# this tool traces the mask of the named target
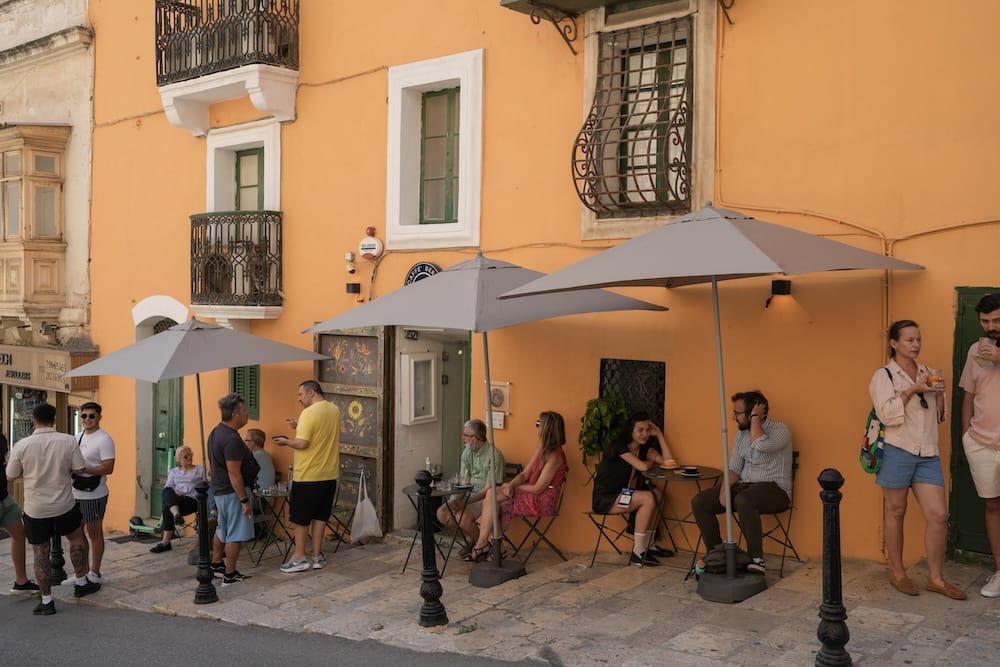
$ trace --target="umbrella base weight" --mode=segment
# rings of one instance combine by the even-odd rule
[[[505,559],[498,565],[492,562],[478,563],[471,568],[469,583],[473,586],[481,588],[489,588],[515,579],[525,575],[526,571],[524,565],[520,561]]]
[[[765,577],[759,574],[738,574],[731,578],[724,574],[705,573],[700,576],[697,587],[697,593],[706,601],[729,603],[738,603],[753,596],[767,588]]]

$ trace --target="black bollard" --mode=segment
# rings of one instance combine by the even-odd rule
[[[50,560],[49,579],[52,585],[59,585],[67,578],[67,574],[65,570],[65,559],[60,536],[56,534],[52,536],[50,548]]]
[[[198,557],[196,578],[198,583],[194,600],[194,604],[206,604],[219,601],[213,582],[213,573],[210,567],[211,536],[209,534],[209,523],[207,494],[209,486],[207,481],[203,480],[196,485],[197,507]]]
[[[846,622],[847,616],[842,597],[842,574],[839,505],[843,496],[839,489],[844,485],[844,479],[839,471],[828,467],[819,474],[818,481],[823,490],[819,494],[823,504],[823,600],[819,612],[820,621],[817,631],[817,636],[822,645],[816,656],[815,666],[849,666],[853,664],[852,659],[845,647],[851,637]]]
[[[420,470],[414,479],[419,486],[418,499],[419,522],[421,527],[421,535],[423,566],[421,576],[420,594],[424,601],[420,610],[419,625],[423,627],[431,627],[447,625],[449,621],[444,607],[440,600],[443,590],[440,581],[440,575],[436,565],[436,553],[434,537],[434,509],[430,501],[432,492],[430,486],[433,477],[428,471]]]

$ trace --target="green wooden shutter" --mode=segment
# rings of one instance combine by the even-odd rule
[[[260,365],[230,368],[230,390],[238,394],[244,399],[249,419],[260,420],[260,394],[259,390],[260,382]]]

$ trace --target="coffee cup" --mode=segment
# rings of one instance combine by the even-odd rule
[[[683,474],[690,475],[696,475],[700,473],[699,467],[695,466],[683,466]]]

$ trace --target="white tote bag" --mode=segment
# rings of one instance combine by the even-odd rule
[[[351,526],[350,539],[352,544],[362,543],[371,538],[381,538],[382,534],[375,508],[368,495],[363,469],[359,482],[358,500]]]

